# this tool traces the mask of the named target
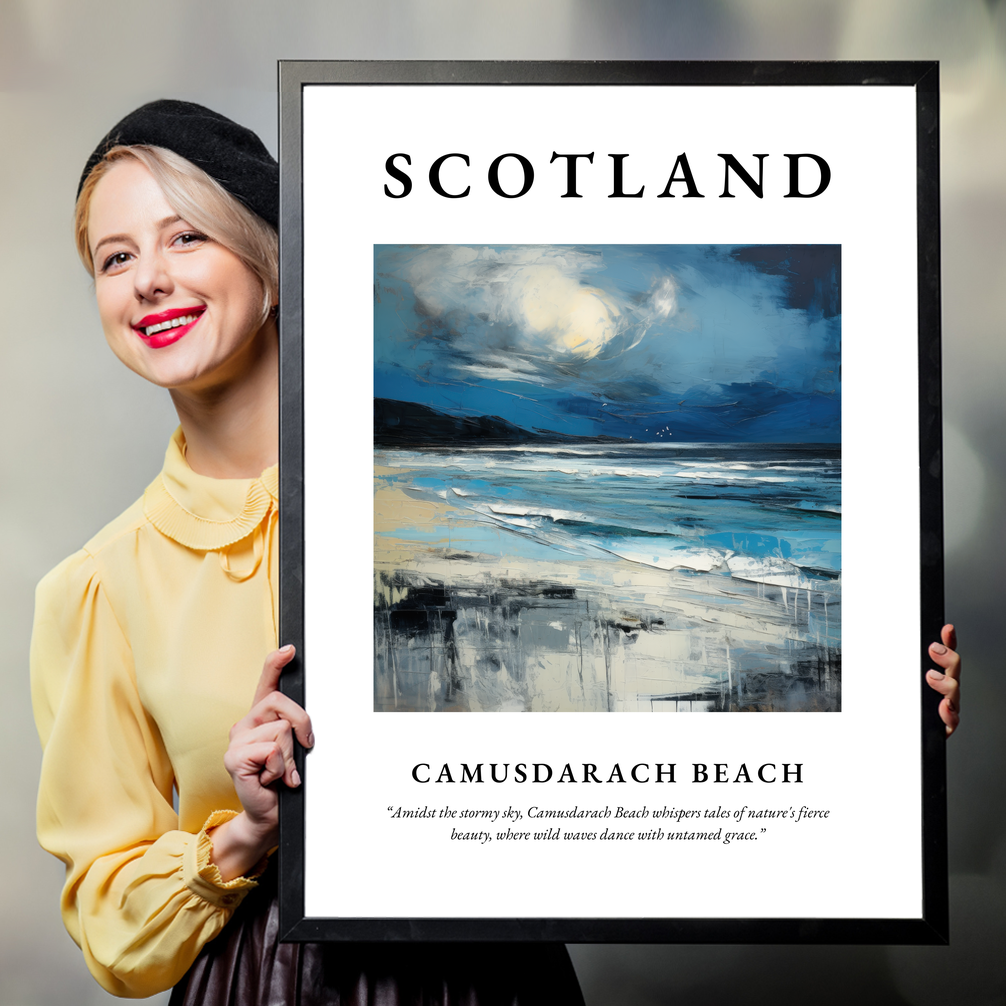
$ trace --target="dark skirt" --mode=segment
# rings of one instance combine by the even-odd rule
[[[581,991],[565,945],[544,943],[278,943],[278,909],[275,886],[270,869],[259,888],[250,893],[221,934],[205,946],[184,979],[173,989],[169,1006],[584,1006]]]

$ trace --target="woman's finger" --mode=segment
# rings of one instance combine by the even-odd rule
[[[269,747],[269,752],[263,763],[259,777],[259,781],[262,786],[267,786],[283,777],[286,765],[281,746],[278,742],[273,742]]]
[[[960,687],[961,659],[957,649],[958,642],[955,626],[947,623],[941,630],[941,642],[929,644],[929,657],[941,667],[942,671],[932,669],[927,672],[927,683],[944,697],[939,706],[939,714],[945,725],[947,737],[954,732],[960,721]]]
[[[959,724],[960,720],[960,714],[956,702],[956,696],[946,695],[939,704],[938,710],[941,720],[945,723],[946,735],[949,737],[955,730]]]
[[[950,704],[949,699],[946,698],[941,701],[939,708],[939,714],[945,725],[946,736],[951,736],[959,724],[960,720],[959,712]]]
[[[946,674],[955,679],[959,678],[961,662],[960,655],[954,650],[941,643],[931,643],[929,649],[929,656]]]
[[[312,723],[310,717],[303,708],[283,693],[276,691],[268,694],[231,728],[230,737],[232,741],[242,734],[264,723],[285,720],[291,724],[302,746],[309,748],[314,747],[314,739]]]
[[[287,645],[270,653],[265,660],[259,682],[252,703],[253,709],[266,695],[278,689],[278,684],[282,671],[295,655],[296,651],[294,645]]]
[[[948,624],[943,626],[941,633],[941,637],[942,643],[950,649],[956,651],[958,648],[956,630],[954,624]]]
[[[286,785],[295,788],[300,785],[300,777],[295,764],[291,725],[284,719],[277,719],[260,724],[240,734],[233,741],[235,747],[243,747],[272,742],[278,745],[283,759],[283,766],[282,776]]]
[[[280,744],[274,740],[262,740],[229,748],[224,757],[225,768],[235,779],[248,781],[257,780],[259,785],[266,786],[283,776],[285,768],[285,762]]]
[[[959,682],[954,678],[935,669],[927,671],[927,683],[936,691],[950,700],[951,704],[956,711],[960,686]]]
[[[939,693],[944,696],[938,707],[939,714],[946,727],[946,733],[949,737],[959,725],[960,717],[959,701],[960,691],[960,685],[957,679],[934,669],[927,671],[926,679],[929,686]]]
[[[301,744],[306,747],[312,747],[314,743],[311,720],[305,710],[291,698],[278,691],[274,691],[265,696],[249,713],[241,722],[246,728],[279,719],[289,722],[294,729]]]

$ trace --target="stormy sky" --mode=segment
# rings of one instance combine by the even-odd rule
[[[498,415],[525,428],[588,436],[607,435],[644,441],[771,442],[837,442],[840,438],[840,248],[836,246],[384,246],[375,247],[375,396],[416,402],[457,415]]]

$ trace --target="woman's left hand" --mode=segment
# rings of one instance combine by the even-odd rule
[[[956,651],[957,645],[956,631],[953,625],[948,624],[942,628],[940,643],[932,643],[929,648],[929,655],[943,670],[930,669],[926,676],[928,685],[943,696],[939,706],[939,714],[945,725],[948,738],[953,733],[959,724],[960,714],[960,687],[961,657]]]
[[[308,749],[314,742],[311,721],[305,710],[279,690],[279,680],[284,668],[296,654],[293,646],[286,646],[267,655],[250,712],[232,727],[224,763],[243,809],[240,814],[208,832],[212,845],[211,859],[225,881],[244,874],[277,844],[279,824],[277,783],[281,782],[294,789],[302,784],[294,759],[294,735]]]

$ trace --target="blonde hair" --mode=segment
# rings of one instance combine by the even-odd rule
[[[166,148],[144,145],[112,147],[90,172],[82,187],[76,202],[74,224],[76,247],[82,262],[93,279],[95,270],[88,239],[90,202],[97,184],[115,162],[129,158],[137,160],[148,169],[163,192],[170,207],[186,222],[238,256],[259,279],[263,288],[263,324],[278,299],[278,236],[275,229],[243,204],[195,164]]]

